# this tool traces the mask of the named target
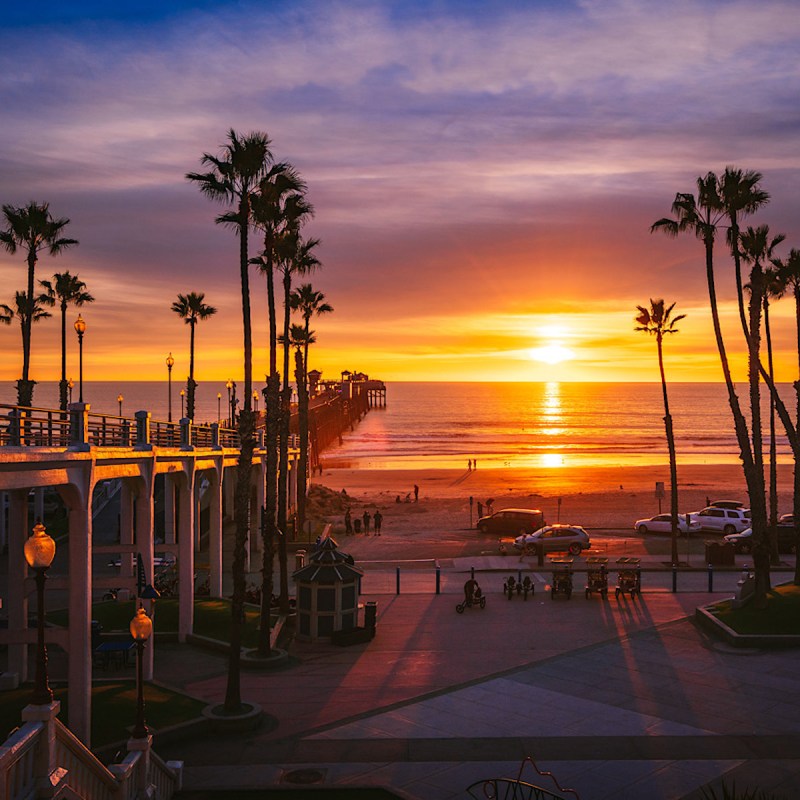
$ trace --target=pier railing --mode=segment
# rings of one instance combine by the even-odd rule
[[[220,427],[216,422],[210,425],[196,425],[185,419],[176,423],[152,420],[146,411],[137,412],[134,419],[114,415],[92,412],[86,404],[71,404],[67,411],[0,404],[0,418],[5,417],[7,422],[0,425],[0,447],[42,447],[63,448],[87,446],[102,447],[129,447],[153,445],[161,447],[232,448],[239,448],[238,431]]]

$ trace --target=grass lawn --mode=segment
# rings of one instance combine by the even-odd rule
[[[128,738],[135,718],[136,696],[135,682],[129,681],[119,681],[95,685],[92,690],[92,747],[97,748]],[[204,703],[173,691],[145,683],[144,692],[146,722],[150,728],[156,730],[200,717]],[[29,686],[0,694],[0,738],[21,724],[20,711],[27,705],[31,690]],[[67,696],[69,691],[65,688],[54,688],[54,696],[62,702],[59,718],[63,724],[68,724]]]
[[[716,604],[713,608],[714,614],[723,622],[739,634],[789,634],[800,635],[800,586],[785,584],[775,588],[768,594],[768,605],[766,609],[760,610],[754,608],[752,602],[738,609],[732,608],[729,602]]]
[[[194,630],[196,634],[225,642],[229,641],[229,633],[231,614],[230,600],[210,598],[195,600],[195,613]],[[100,622],[104,631],[127,631],[130,622],[134,615],[134,600],[121,602],[107,601],[94,604],[92,608],[92,619]],[[178,602],[175,598],[155,601],[154,631],[178,633]],[[245,622],[242,638],[243,647],[252,648],[257,646],[259,615],[258,607],[245,605]],[[54,624],[64,626],[68,624],[68,610],[58,610],[48,614],[48,621]]]

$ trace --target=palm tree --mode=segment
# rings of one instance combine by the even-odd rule
[[[240,673],[241,629],[245,591],[245,555],[249,529],[250,476],[255,441],[251,401],[252,389],[252,336],[250,307],[248,233],[252,223],[251,208],[252,194],[273,163],[269,138],[265,133],[253,132],[241,137],[231,128],[220,156],[204,154],[200,162],[211,168],[207,173],[187,173],[187,179],[198,184],[201,192],[211,199],[231,205],[231,210],[218,216],[216,222],[233,228],[239,237],[239,266],[241,287],[244,352],[244,406],[239,415],[240,454],[238,462],[234,507],[236,530],[233,565],[233,593],[231,611],[229,667],[224,709],[231,714],[242,709]]]
[[[300,286],[292,292],[290,299],[292,311],[299,311],[304,321],[304,349],[302,361],[303,373],[297,378],[298,394],[298,429],[300,445],[300,454],[298,466],[298,496],[297,513],[298,527],[301,531],[305,523],[305,504],[308,474],[308,390],[307,385],[309,345],[314,341],[310,329],[311,317],[333,312],[333,307],[325,301],[325,294],[314,289],[309,282]],[[301,382],[303,387],[303,392],[299,391]]]
[[[14,307],[4,304],[0,304],[0,323],[10,325],[14,317],[19,320],[23,336],[27,319],[33,323],[52,316],[43,306],[53,306],[53,300],[46,294],[35,295],[33,304],[29,304],[27,292],[19,291],[15,294]]]
[[[59,399],[60,407],[64,412],[67,408],[68,384],[66,373],[66,317],[68,304],[72,304],[79,307],[87,303],[94,302],[94,297],[86,291],[86,284],[75,275],[71,275],[69,271],[54,274],[52,281],[43,280],[39,283],[46,291],[49,297],[60,305],[61,317],[61,376],[59,384]]]
[[[637,324],[636,331],[641,331],[656,337],[659,366],[665,412],[664,416],[670,463],[672,542],[671,557],[673,565],[678,563],[678,492],[676,455],[672,419],[669,408],[667,388],[664,369],[662,345],[664,336],[679,332],[675,325],[687,315],[671,316],[675,303],[666,308],[663,299],[651,300],[649,308],[637,305],[638,314],[634,320]]]
[[[761,558],[769,558],[769,551],[774,550],[777,557],[777,542],[769,548],[769,539],[775,539],[774,527],[770,537],[768,528],[763,466],[763,447],[761,429],[760,390],[760,369],[761,318],[766,292],[764,266],[773,255],[775,247],[786,238],[781,235],[770,238],[769,226],[763,225],[756,228],[748,227],[744,233],[736,232],[738,243],[736,249],[739,254],[739,263],[743,260],[751,265],[750,279],[748,285],[750,297],[748,305],[749,318],[747,322],[748,366],[752,424],[752,446],[755,468],[755,477],[760,482],[756,493],[757,503],[751,496],[751,507],[754,548],[754,562]]]
[[[296,229],[313,210],[304,197],[306,186],[298,174],[289,164],[275,164],[262,180],[252,200],[253,219],[256,227],[264,233],[264,248],[262,254],[252,261],[266,277],[269,326],[269,372],[267,376],[265,396],[265,415],[266,421],[265,510],[262,528],[263,550],[261,621],[258,650],[260,655],[268,655],[270,650],[269,623],[270,608],[273,591],[273,567],[277,526],[280,377],[277,368],[277,331],[274,274],[277,244],[291,230]],[[280,566],[281,574],[288,574],[287,555],[285,545],[281,550]]]
[[[796,434],[800,439],[800,250],[792,249],[785,260],[773,259],[773,264],[778,270],[779,277],[782,285],[791,290],[795,303],[796,327],[798,362],[798,378],[794,383],[796,398]],[[797,449],[793,446],[793,453],[795,465],[794,474],[793,513],[795,531],[796,550],[794,585],[800,585],[800,460]]]
[[[28,407],[32,406],[35,381],[29,380],[32,323],[36,304],[34,295],[35,269],[41,250],[47,249],[51,255],[56,256],[68,247],[78,244],[77,240],[62,236],[63,230],[70,223],[68,218],[55,219],[51,216],[48,203],[38,204],[32,200],[25,207],[3,206],[6,229],[0,232],[0,243],[12,255],[20,248],[26,251],[27,271],[27,295],[29,302],[24,305],[24,316],[21,320],[22,328],[23,362],[21,379],[17,383],[18,406]]]
[[[190,420],[194,420],[195,396],[196,383],[194,379],[195,349],[195,330],[197,322],[208,318],[217,313],[217,309],[204,303],[204,293],[197,293],[191,292],[186,295],[178,294],[178,300],[172,303],[171,310],[177,314],[190,326],[190,368],[187,385],[186,417]]]
[[[313,251],[320,244],[318,239],[303,240],[298,229],[288,231],[278,244],[277,268],[281,274],[284,293],[283,356],[283,386],[280,407],[279,454],[278,511],[278,527],[286,532],[288,500],[288,451],[290,420],[291,390],[289,379],[290,320],[292,275],[306,275],[321,265]],[[280,597],[281,609],[288,611],[288,573],[283,567],[285,559],[283,550],[286,546],[286,536],[280,538],[281,554],[281,577]]]
[[[704,246],[706,273],[713,326],[730,405],[745,478],[752,507],[760,504],[762,513],[757,524],[754,519],[753,536],[760,535],[763,543],[766,524],[763,475],[758,476],[746,420],[742,412],[731,374],[720,323],[716,294],[713,254],[717,227],[725,217],[725,207],[720,192],[720,181],[712,171],[697,179],[697,199],[692,193],[678,193],[672,205],[675,218],[662,218],[651,225],[651,232],[659,230],[673,237],[688,231],[701,240]],[[765,607],[769,581],[769,559],[754,559],[755,583],[755,607]]]

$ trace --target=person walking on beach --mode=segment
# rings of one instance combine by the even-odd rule
[[[493,505],[494,499],[489,497],[486,501],[487,512],[491,515],[493,512]]]
[[[477,459],[473,459],[473,470],[477,470]]]
[[[362,517],[365,535],[369,535],[370,525],[371,516],[367,510],[365,510]]]
[[[470,459],[468,459],[468,471],[471,472],[472,468],[472,460]]]
[[[418,502],[419,490],[419,486],[415,484],[413,488],[414,494],[414,503]]]
[[[382,522],[383,516],[377,508],[373,516],[374,529],[376,537],[381,535]]]
[[[477,503],[477,509],[478,519],[482,518],[484,516],[483,511],[483,503],[479,501]]]
[[[344,518],[345,526],[345,533],[348,535],[352,535],[353,531],[351,513],[350,508],[347,508],[345,514]]]

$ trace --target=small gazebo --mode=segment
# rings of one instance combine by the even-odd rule
[[[336,540],[326,536],[311,555],[308,564],[292,574],[296,584],[297,608],[297,639],[304,641],[311,641],[330,636],[336,631],[352,631],[358,624],[358,586],[363,570],[355,566],[353,558],[348,554],[340,552]]]

